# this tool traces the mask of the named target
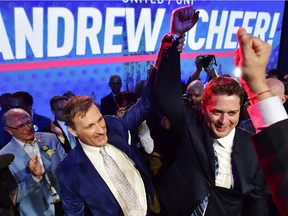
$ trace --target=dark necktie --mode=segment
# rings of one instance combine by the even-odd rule
[[[208,204],[209,193],[204,199],[197,207],[193,212],[191,216],[203,216],[206,208],[207,208]],[[215,169],[215,179],[218,174],[219,169],[219,165],[218,161],[217,152],[214,150]],[[218,144],[218,142],[215,138],[215,140],[213,140],[213,145],[216,144]]]

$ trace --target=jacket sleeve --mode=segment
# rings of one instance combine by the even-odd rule
[[[120,118],[128,130],[135,130],[149,115],[154,109],[154,83],[156,71],[155,68],[152,70],[146,85],[143,91],[142,96],[135,105],[125,112],[125,114]]]
[[[161,42],[161,46],[160,50],[158,54],[157,65],[158,69],[155,81],[156,90],[155,94],[157,103],[157,108],[160,113],[165,116],[166,115],[171,122],[175,127],[178,123],[183,122],[185,106],[182,101],[182,88],[180,68],[180,54],[177,49],[178,42],[173,40],[172,36],[164,35]]]
[[[259,161],[264,173],[264,176],[270,189],[274,202],[282,215],[288,215],[288,165],[287,161],[288,155],[288,135],[287,131],[288,125],[288,120],[283,120],[268,127],[264,129],[260,132],[255,135],[251,138],[258,157]]]

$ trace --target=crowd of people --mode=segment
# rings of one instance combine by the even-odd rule
[[[216,216],[288,215],[287,166],[284,159],[288,156],[287,114],[283,105],[286,101],[284,78],[275,70],[265,73],[271,49],[269,44],[255,37],[247,35],[245,29],[240,28],[237,33],[239,47],[236,51],[234,64],[242,70],[239,80],[227,75],[219,76],[212,64],[203,65],[203,55],[196,58],[196,69],[185,85],[185,92],[181,80],[180,55],[184,48],[185,35],[198,21],[200,13],[191,6],[175,9],[172,14],[169,34],[163,36],[157,58],[149,73],[149,77],[136,85],[135,92],[121,92],[122,82],[120,75],[112,75],[108,81],[112,92],[101,99],[100,107],[90,96],[76,95],[70,91],[50,99],[50,107],[55,120],[33,113],[33,97],[27,92],[6,93],[1,96],[2,120],[1,124],[0,177],[1,182],[0,209],[1,215],[48,216],[77,215],[114,216],[118,215],[133,216],[157,215],[162,216]],[[13,187],[5,183],[4,168],[6,173],[8,167],[15,180]],[[208,74],[207,82],[203,83],[198,79],[202,70]]]

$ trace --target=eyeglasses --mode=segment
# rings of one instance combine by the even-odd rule
[[[25,129],[25,125],[26,126],[30,127],[33,126],[33,120],[29,119],[31,120],[29,120],[26,122],[22,124],[15,127],[7,126],[6,127],[16,130],[17,130],[21,131]]]

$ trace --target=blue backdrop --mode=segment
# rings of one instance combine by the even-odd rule
[[[111,74],[118,74],[122,77],[123,83],[122,90],[133,90],[137,80],[146,79],[148,69],[155,59],[162,35],[169,32],[170,17],[173,9],[186,5],[193,5],[200,13],[200,19],[197,25],[187,34],[185,50],[182,54],[182,79],[186,80],[195,69],[194,61],[197,55],[215,54],[218,66],[216,68],[220,75],[226,73],[234,76],[233,53],[237,47],[236,32],[239,26],[246,27],[248,32],[269,42],[272,46],[272,54],[267,69],[277,68],[277,64],[283,16],[284,1],[223,1],[173,0],[127,0],[101,1],[1,1],[0,10],[0,93],[20,91],[29,91],[34,98],[34,110],[38,113],[51,117],[49,99],[55,95],[62,95],[66,90],[71,90],[77,94],[93,96],[98,103],[103,96],[109,93],[108,81]],[[205,79],[205,72],[200,78]]]

